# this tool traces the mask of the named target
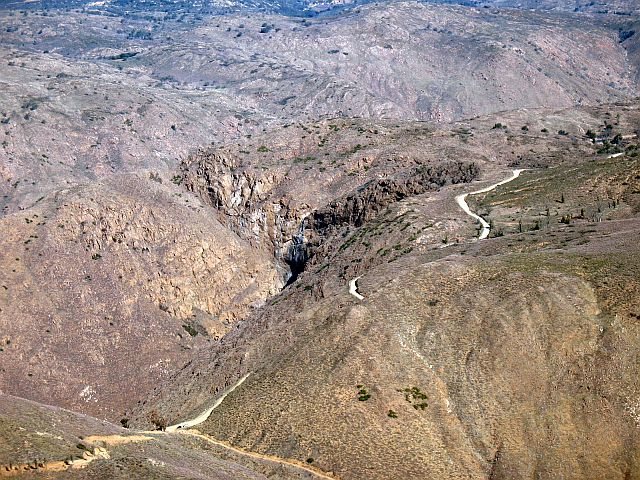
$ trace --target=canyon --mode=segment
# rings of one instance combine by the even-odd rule
[[[0,477],[87,478],[343,478],[635,478],[640,470],[638,357],[640,308],[639,258],[640,198],[637,2],[494,1],[406,2],[164,2],[34,1],[0,5],[0,461]]]

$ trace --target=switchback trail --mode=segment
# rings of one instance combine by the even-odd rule
[[[504,180],[479,190],[459,195],[455,197],[456,202],[465,213],[475,219],[482,225],[482,229],[478,237],[478,240],[482,240],[487,238],[490,232],[490,224],[483,218],[477,214],[471,211],[466,201],[466,196],[473,195],[489,192],[502,185],[512,181],[519,177],[521,173],[525,169],[515,169],[510,177]]]
[[[525,169],[515,169],[510,177],[504,180],[479,190],[467,193],[461,194],[455,197],[456,202],[465,213],[478,221],[481,224],[482,228],[477,240],[482,240],[487,238],[490,232],[490,224],[483,218],[476,213],[472,212],[466,201],[466,196],[473,195],[489,192],[502,185],[512,181],[519,177],[520,175]],[[349,282],[349,293],[359,300],[363,300],[365,298],[358,292],[357,285],[357,281],[362,277],[356,277]]]

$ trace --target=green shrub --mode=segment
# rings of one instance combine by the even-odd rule
[[[361,401],[367,401],[370,397],[371,399],[371,394],[361,385],[356,387],[359,388],[358,395],[358,400]]]
[[[187,324],[183,324],[182,326],[185,331],[191,336],[194,337],[198,335],[198,331],[192,326]]]

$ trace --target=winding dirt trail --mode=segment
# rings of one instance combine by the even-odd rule
[[[82,454],[80,458],[70,458],[66,460],[55,461],[36,461],[29,463],[23,463],[0,465],[0,478],[16,477],[32,473],[45,473],[62,472],[71,469],[82,469],[87,467],[93,460],[107,459],[111,458],[108,451],[103,447],[96,447],[91,450],[85,450]]]
[[[67,460],[41,461],[35,461],[31,463],[0,464],[0,478],[16,477],[35,472],[40,473],[62,472],[71,469],[83,469],[95,460],[108,460],[112,458],[106,447],[111,447],[125,444],[152,441],[157,441],[161,435],[181,434],[199,438],[236,454],[264,462],[273,463],[291,468],[307,475],[311,474],[315,478],[327,480],[335,480],[339,478],[328,472],[324,472],[317,468],[297,460],[278,457],[249,451],[236,447],[195,430],[188,429],[206,421],[214,409],[220,405],[226,397],[243,383],[250,376],[249,372],[221,394],[213,405],[194,418],[168,427],[165,432],[153,431],[133,431],[131,435],[93,435],[84,437],[83,443],[87,445],[87,450],[83,451],[81,456],[74,458],[71,454]]]
[[[489,223],[483,218],[472,211],[466,201],[467,196],[490,192],[499,186],[506,184],[518,178],[525,169],[514,169],[511,176],[506,179],[479,190],[458,195],[455,199],[460,208],[468,215],[475,219],[479,223],[481,224],[482,228],[478,237],[478,240],[482,240],[488,237],[491,228]],[[353,279],[349,282],[349,293],[357,299],[360,300],[364,300],[364,297],[358,292],[357,281],[361,278],[360,276]],[[445,247],[451,245],[451,243],[443,246]]]
[[[490,224],[482,217],[472,211],[466,201],[466,196],[490,192],[499,186],[510,182],[518,178],[525,169],[515,169],[510,177],[504,180],[479,190],[459,195],[454,198],[462,210],[481,224],[482,228],[477,240],[482,240],[487,238],[490,232]]]
[[[211,407],[192,419],[167,427],[165,431],[168,433],[177,433],[196,437],[238,454],[263,461],[285,465],[312,474],[316,477],[328,480],[336,480],[336,477],[326,473],[318,469],[297,461],[249,451],[236,447],[195,430],[189,430],[189,429],[206,421],[214,410],[223,402],[226,397],[242,384],[251,374],[247,373],[221,395]]]

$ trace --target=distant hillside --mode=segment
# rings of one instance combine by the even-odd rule
[[[588,0],[458,0],[453,0],[457,3],[472,5],[516,8],[523,9],[550,10],[590,13],[620,15],[637,15],[640,11],[640,1],[636,0],[600,0],[596,1]]]
[[[190,112],[182,106],[187,95],[195,110],[208,112],[203,121],[213,127],[199,133],[190,120],[188,130],[202,143],[215,134],[250,133],[249,128],[279,119],[303,120],[337,116],[449,121],[518,108],[558,108],[620,101],[637,96],[637,62],[619,41],[627,25],[607,24],[585,15],[544,15],[536,12],[394,2],[390,4],[372,4],[338,16],[298,19],[277,15],[254,15],[239,13],[195,19],[164,16],[148,18],[125,18],[87,13],[5,14],[0,19],[7,66],[7,92],[14,88],[13,79],[34,74],[21,58],[25,51],[42,57],[29,59],[30,64],[70,62],[69,75],[92,71],[102,76],[103,90],[116,90],[118,96],[146,96],[157,105],[162,96],[175,107],[162,129],[175,125],[178,131],[169,135],[179,138]],[[43,112],[48,102],[70,89],[70,78],[62,79],[56,70],[55,79],[35,76],[23,94],[37,97]],[[10,116],[16,111],[15,94],[4,100],[0,96],[0,107]],[[114,94],[92,100],[113,112]],[[90,127],[99,128],[113,116],[98,114]],[[131,85],[125,92],[117,86],[121,83]],[[51,65],[62,71],[66,65]]]
[[[141,14],[155,12],[168,14],[174,16],[186,16],[219,15],[234,12],[248,11],[279,14],[296,17],[313,17],[319,15],[338,14],[345,10],[372,3],[379,3],[372,0],[209,0],[205,1],[183,0],[154,0],[142,2],[135,0],[108,0],[104,1],[82,0],[3,0],[0,4],[0,9],[31,10],[63,10],[78,9],[122,15]],[[555,11],[619,15],[637,15],[640,11],[640,2],[636,0],[601,0],[597,1],[587,0],[420,0],[419,3],[448,5],[453,4],[472,7],[512,8],[526,10]],[[392,3],[399,0],[387,0],[381,3]]]

